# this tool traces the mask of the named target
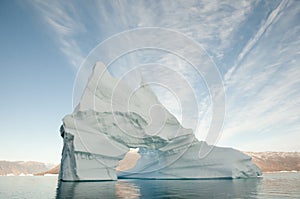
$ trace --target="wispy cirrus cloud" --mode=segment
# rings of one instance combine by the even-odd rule
[[[69,3],[57,1],[34,1],[32,4],[41,15],[46,24],[55,35],[59,48],[76,70],[86,55],[100,42],[117,33],[134,28],[151,27],[158,27],[169,28],[183,33],[203,46],[218,68],[226,86],[226,106],[227,114],[223,137],[219,144],[241,147],[248,147],[247,143],[253,143],[259,139],[267,139],[268,135],[276,136],[284,133],[279,131],[291,132],[291,142],[296,135],[292,132],[299,131],[299,101],[300,97],[299,88],[299,78],[300,28],[297,22],[299,14],[299,7],[295,1],[231,1],[172,1],[138,1],[133,4],[128,1],[115,1],[77,2]],[[169,54],[151,55],[149,59],[141,60],[141,58],[151,54],[132,53],[127,59],[122,59],[119,63],[125,69],[148,61],[165,65],[175,70],[183,76],[179,78],[164,72],[154,72],[148,69],[147,74],[153,74],[158,79],[162,79],[181,96],[184,96],[182,100],[187,106],[191,98],[195,95],[197,99],[200,124],[197,134],[202,138],[201,134],[209,127],[212,104],[203,79],[196,74],[187,63]],[[180,108],[175,96],[172,100],[171,95],[156,91],[168,106]],[[187,93],[184,84],[178,84],[183,78],[188,81],[195,92]],[[112,48],[120,47],[126,43],[112,46]],[[192,110],[192,105],[185,110]],[[114,71],[118,70],[117,64]],[[195,119],[193,114],[190,118]]]
[[[72,3],[57,1],[34,1],[31,3],[41,15],[44,20],[55,33],[61,49],[67,56],[73,65],[78,65],[83,56],[86,56],[88,52],[100,42],[109,37],[122,31],[134,28],[149,27],[160,27],[173,29],[181,32],[201,43],[211,55],[220,58],[223,56],[225,48],[230,46],[231,36],[248,15],[254,5],[254,2],[244,1],[225,1],[221,2],[208,1],[186,1],[184,4],[180,1],[157,1],[155,2],[141,1],[132,4],[128,1],[99,1],[88,3],[78,2]]]
[[[63,54],[67,57],[71,65],[77,68],[79,67],[84,58],[84,54],[81,49],[75,37],[79,34],[87,31],[78,14],[76,9],[73,5],[63,1],[40,1],[32,1],[31,3],[40,14],[42,18],[49,28],[52,33],[56,36],[54,37],[58,44],[59,48]]]
[[[299,102],[300,96],[299,90],[300,82],[299,78],[300,76],[299,64],[300,60],[298,55],[300,42],[300,28],[296,22],[297,14],[299,14],[299,8],[292,2],[288,2],[283,1],[271,14],[273,16],[270,24],[270,17],[266,20],[269,24],[267,30],[265,22],[259,30],[259,36],[255,35],[246,49],[247,53],[236,67],[234,72],[226,83],[228,100],[227,107],[227,119],[224,130],[223,144],[234,145],[240,148],[250,149],[248,142],[252,143],[252,147],[258,150],[261,143],[265,142],[268,147],[270,146],[269,142],[271,139],[278,144],[278,137],[286,136],[285,140],[290,139],[291,146],[287,147],[282,147],[282,150],[300,150],[296,142],[292,137],[298,137],[300,140],[300,135],[296,133],[300,131],[300,120],[299,116],[300,110]],[[256,144],[251,140],[257,140]]]
[[[272,25],[276,18],[286,6],[288,2],[287,0],[282,0],[279,5],[273,10],[270,13],[268,17],[259,28],[255,34],[251,37],[247,43],[243,48],[239,54],[237,58],[233,67],[226,73],[224,78],[225,80],[226,81],[230,79],[230,77],[232,74],[241,63],[245,57],[252,49],[257,43],[270,26]]]

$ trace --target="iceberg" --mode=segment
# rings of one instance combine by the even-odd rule
[[[198,141],[191,129],[184,128],[179,122],[159,101],[149,85],[143,84],[137,89],[133,89],[122,80],[113,77],[102,63],[97,62],[93,70],[79,103],[71,114],[65,116],[60,131],[64,143],[63,147],[59,179],[63,181],[117,180],[119,178],[168,179],[196,179],[219,178],[241,178],[256,177],[261,175],[261,170],[252,162],[251,157],[235,149],[212,146],[203,141]],[[115,171],[120,162],[131,148],[138,148],[140,157],[135,166],[125,171]]]

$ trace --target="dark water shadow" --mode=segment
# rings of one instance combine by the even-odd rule
[[[258,198],[258,190],[262,180],[254,178],[254,179],[217,180],[132,180],[107,181],[101,182],[59,182],[58,185],[56,198],[116,198],[120,199],[151,198]]]

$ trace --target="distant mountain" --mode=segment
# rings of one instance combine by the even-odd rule
[[[39,162],[29,161],[0,161],[0,175],[12,175],[33,174],[41,172],[46,171],[53,167],[53,165],[51,165]]]
[[[38,173],[33,174],[37,176],[42,176],[48,174],[58,174],[60,169],[60,164],[56,166],[55,167],[47,171],[43,170],[45,171]]]
[[[288,171],[300,171],[300,152],[243,152],[252,157],[254,162],[265,172]],[[26,174],[44,175],[47,174],[59,174],[60,165],[54,166],[56,167],[49,168],[49,165],[43,163],[37,162],[24,162],[20,161],[16,162],[0,161],[0,175],[6,175],[12,173],[15,175],[20,175],[21,173]],[[120,165],[115,169],[118,171],[124,171],[129,169],[133,167],[140,156],[136,151],[130,151],[124,158],[124,159],[120,161]]]
[[[119,160],[119,165],[116,169],[117,172],[121,171],[125,171],[130,169],[130,168],[134,167],[136,163],[140,157],[141,156],[137,153],[138,152],[134,150],[130,150],[120,162]]]
[[[260,167],[262,171],[266,172],[287,171],[300,171],[300,153],[298,152],[244,152],[247,154],[252,157],[254,162],[256,163],[258,167]]]

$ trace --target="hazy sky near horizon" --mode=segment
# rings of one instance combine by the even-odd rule
[[[300,1],[286,0],[261,1],[247,0],[237,1],[233,0],[223,1],[157,1],[46,1],[1,0],[0,5],[0,54],[0,85],[1,89],[0,140],[0,160],[32,160],[56,163],[60,161],[62,142],[58,131],[62,118],[73,111],[72,98],[73,84],[78,70],[82,61],[96,45],[113,35],[133,28],[154,27],[166,28],[181,32],[201,44],[218,68],[226,90],[226,115],[222,135],[217,145],[234,147],[241,150],[254,151],[300,151],[300,14]],[[208,99],[200,94],[202,87],[192,72],[181,67],[181,71],[191,82],[198,93],[199,115],[205,125],[199,128],[195,135],[201,139],[201,131],[206,127],[209,119],[203,117],[209,113]],[[158,76],[176,84],[176,79],[156,71]],[[161,63],[172,65],[175,61],[166,56]],[[175,103],[169,98],[164,102],[172,108]],[[116,66],[114,73],[119,72]],[[176,85],[178,89],[185,90]]]

